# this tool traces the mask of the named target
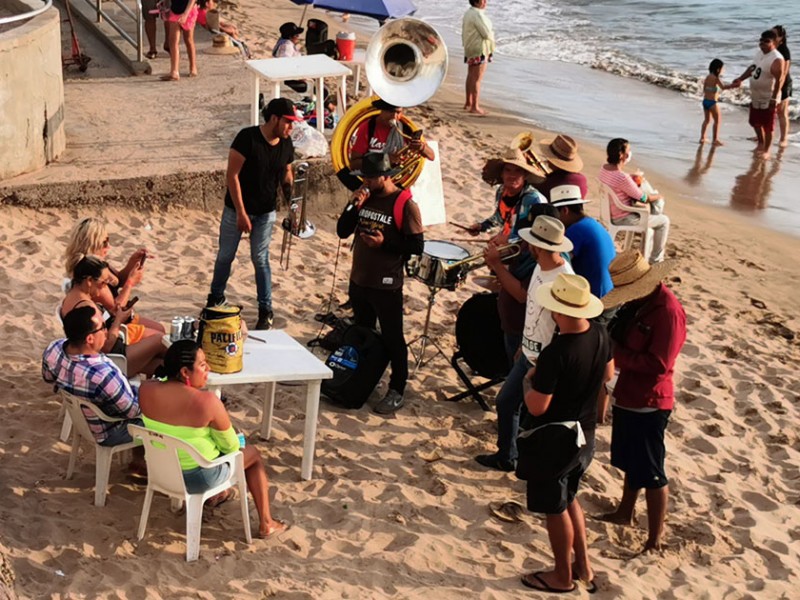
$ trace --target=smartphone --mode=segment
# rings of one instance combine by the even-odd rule
[[[126,306],[125,305],[124,310],[129,310],[139,301],[139,297],[138,296],[134,296],[134,297],[130,299]]]
[[[144,265],[147,257],[146,253],[145,255],[143,255],[139,262],[139,268],[143,268]]]

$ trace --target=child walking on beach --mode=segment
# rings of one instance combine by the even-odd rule
[[[704,97],[702,103],[704,114],[704,119],[701,128],[700,144],[707,142],[706,133],[707,128],[712,117],[714,121],[713,132],[713,144],[717,146],[723,145],[723,143],[719,138],[719,133],[721,113],[718,104],[720,92],[724,90],[739,87],[740,84],[734,83],[728,85],[724,85],[720,77],[724,69],[724,64],[722,60],[716,58],[711,61],[709,68],[709,75],[704,79],[703,88]]]

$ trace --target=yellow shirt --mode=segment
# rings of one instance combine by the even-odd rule
[[[494,35],[491,22],[483,9],[479,9],[472,6],[465,12],[462,23],[462,41],[464,49],[464,55],[466,59],[476,58],[483,56],[487,58],[495,52],[495,44]]]

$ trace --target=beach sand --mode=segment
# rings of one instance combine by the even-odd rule
[[[199,561],[185,563],[185,517],[171,513],[165,497],[155,498],[145,539],[135,539],[145,489],[115,463],[106,508],[93,507],[94,460],[86,447],[72,480],[64,480],[70,445],[59,442],[58,401],[38,373],[42,349],[61,333],[54,314],[63,275],[62,255],[71,223],[90,212],[106,220],[113,244],[109,259],[116,265],[143,244],[158,256],[147,264],[138,310],[164,322],[175,314],[195,314],[205,297],[215,254],[218,214],[181,208],[153,211],[107,206],[36,210],[3,205],[0,335],[7,341],[0,381],[0,450],[3,464],[0,547],[16,574],[16,592],[24,598],[519,598],[528,592],[518,583],[521,572],[550,568],[552,558],[542,518],[528,514],[518,523],[503,523],[489,514],[490,503],[512,500],[524,504],[524,484],[510,475],[483,470],[472,458],[493,449],[496,418],[471,401],[443,402],[463,388],[445,359],[437,358],[410,380],[404,408],[391,417],[321,406],[313,479],[299,480],[304,414],[303,387],[278,386],[272,440],[258,441],[262,389],[253,385],[228,389],[232,422],[260,447],[272,479],[273,515],[294,523],[281,540],[244,545],[240,514],[235,502],[205,512]],[[800,559],[798,403],[800,399],[797,288],[800,265],[799,240],[759,227],[739,214],[682,200],[684,183],[647,173],[669,200],[666,210],[673,222],[667,254],[681,261],[669,282],[688,312],[688,339],[677,366],[677,404],[666,436],[671,495],[663,553],[639,555],[647,532],[642,499],[634,528],[611,525],[593,518],[610,510],[620,496],[621,476],[609,463],[610,427],[599,427],[596,455],[580,494],[587,518],[590,551],[601,598],[790,598],[796,595]],[[247,120],[247,83],[238,62],[200,54],[201,78],[172,85],[153,81],[112,76],[70,82],[67,86],[67,132],[72,145],[64,162],[24,177],[19,182],[76,181],[221,168],[232,136]],[[486,118],[463,116],[460,95],[443,92],[411,114],[440,145],[448,220],[467,224],[490,213],[492,192],[480,179],[480,166],[522,129],[515,118],[498,113]],[[303,342],[318,334],[314,314],[322,311],[331,289],[337,253],[333,211],[316,210],[317,236],[294,244],[290,271],[278,269],[279,233],[272,241],[275,324]],[[300,8],[275,2],[268,15],[245,0],[233,16],[259,53],[272,46],[276,24],[299,17]],[[431,333],[449,354],[454,350],[454,326],[459,306],[480,288],[469,282],[454,292],[441,291],[433,311]],[[242,246],[229,286],[229,298],[244,305],[247,322],[255,321],[254,282],[246,246]],[[406,332],[409,339],[422,332],[428,288],[414,280],[406,283]],[[344,243],[339,257],[334,297],[344,303],[351,254]],[[160,106],[186,102],[180,126],[167,136]],[[427,239],[462,239],[463,233],[450,225],[428,228]],[[597,148],[581,147],[588,176],[595,174],[603,159]],[[223,82],[210,74],[231,71]],[[385,378],[370,402],[385,391]]]

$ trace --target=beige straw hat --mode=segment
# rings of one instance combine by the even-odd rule
[[[553,312],[576,318],[593,318],[599,316],[604,310],[603,303],[591,293],[590,283],[580,275],[560,273],[552,283],[542,284],[537,290],[535,295],[536,301],[539,305]]]
[[[668,275],[677,264],[675,260],[666,260],[651,266],[638,250],[630,249],[619,253],[609,266],[609,270],[614,286],[612,290],[602,298],[602,302],[606,308],[611,308],[646,296],[653,292],[661,281]]]
[[[529,183],[541,183],[544,179],[534,166],[527,161],[522,151],[518,148],[509,147],[504,149],[500,157],[490,159],[485,163],[482,173],[482,179],[491,185],[496,185],[502,183],[502,172],[505,164],[512,164],[522,169],[527,172],[526,179]]]
[[[550,164],[562,170],[574,173],[580,172],[583,168],[583,162],[578,153],[578,145],[573,138],[568,136],[559,134],[555,138],[539,142],[539,149],[541,154],[545,156]]]
[[[206,54],[228,55],[238,54],[240,52],[231,42],[230,38],[224,34],[220,34],[212,36],[212,46],[205,50]]]
[[[559,219],[545,215],[538,215],[534,221],[532,227],[520,229],[518,233],[522,239],[531,245],[555,252],[570,252],[573,248],[573,244],[565,235],[565,228],[563,224]]]

